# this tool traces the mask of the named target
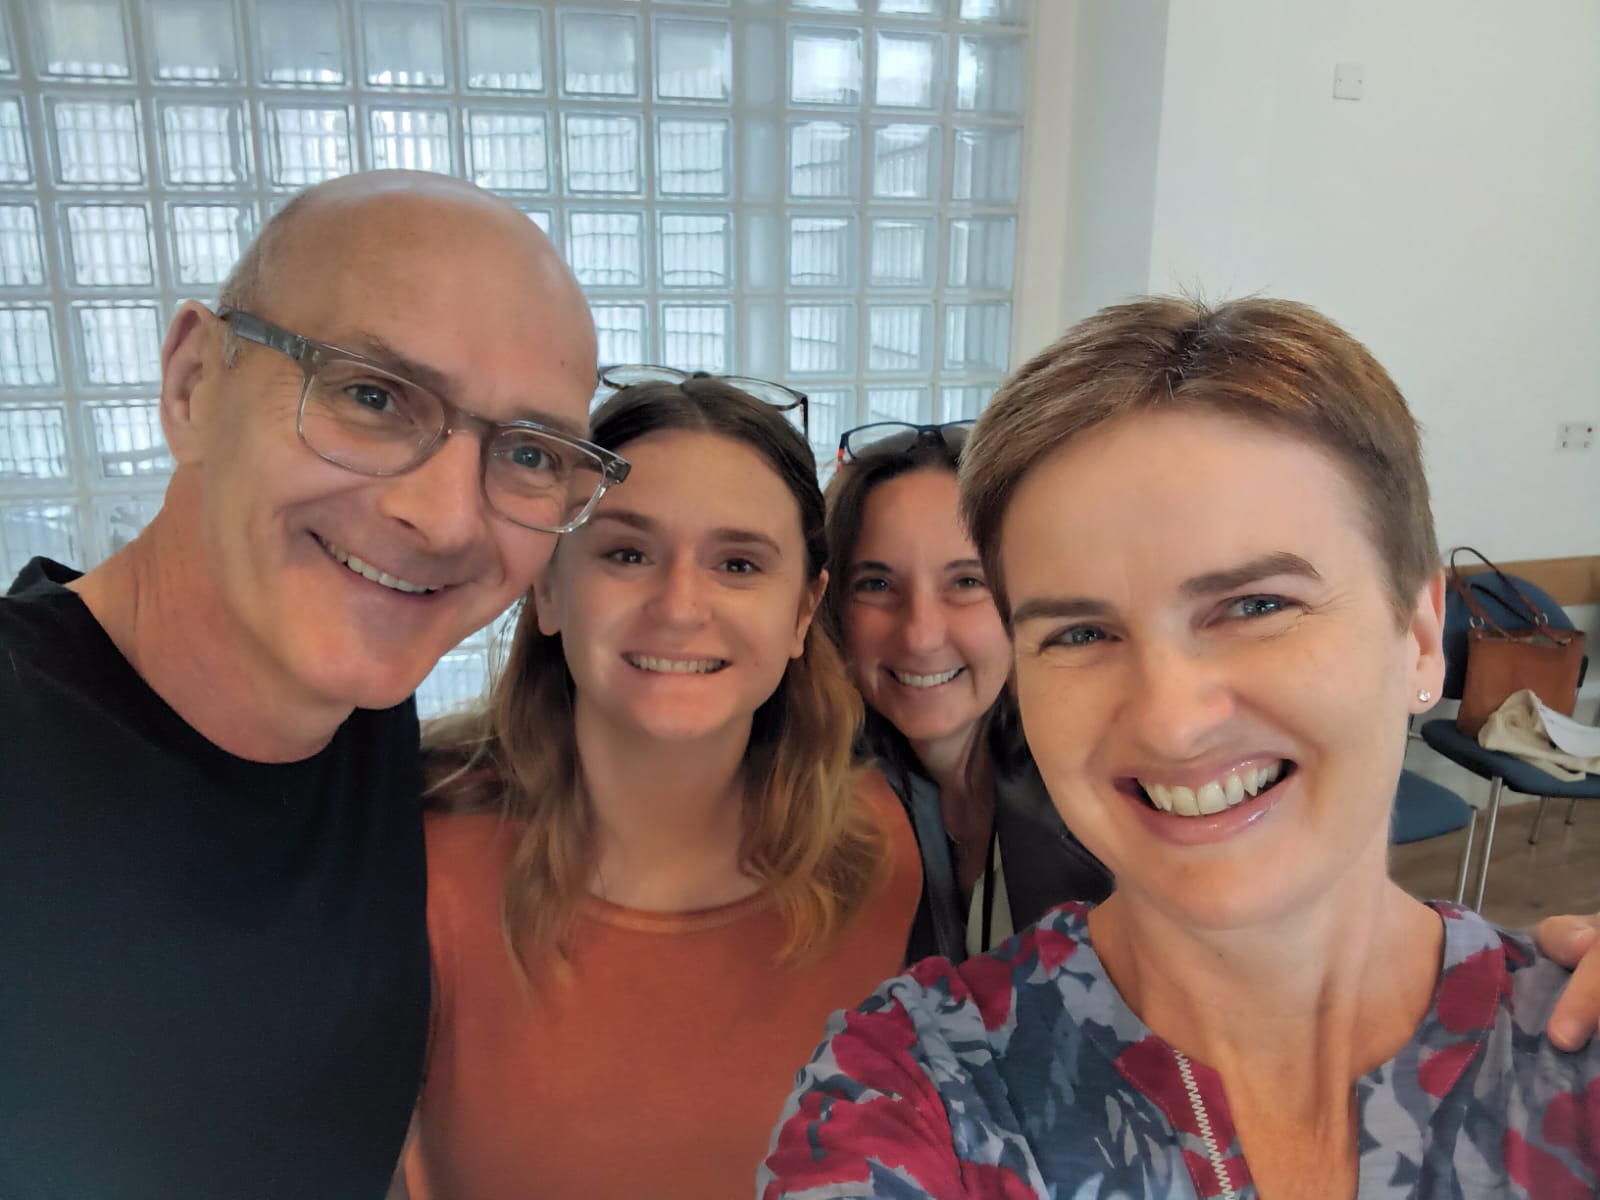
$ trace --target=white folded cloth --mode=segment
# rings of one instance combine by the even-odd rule
[[[1509,753],[1565,781],[1580,781],[1590,774],[1600,774],[1600,727],[1586,726],[1545,706],[1531,690],[1524,689],[1512,694],[1487,720],[1478,733],[1478,742],[1484,748]]]

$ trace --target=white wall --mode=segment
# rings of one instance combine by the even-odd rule
[[[1162,116],[1168,0],[1123,0],[1082,6],[1072,62],[1065,66],[1075,93],[1068,119],[1076,169],[1070,172],[1066,207],[1069,261],[1063,282],[1063,325],[1087,316],[1103,305],[1102,296],[1144,291],[1148,287]]]
[[[1031,187],[1028,204],[1048,203],[1065,234],[1058,259],[1025,222],[1017,352],[1029,353],[1070,319],[1135,292],[1198,288],[1214,298],[1259,291],[1312,302],[1364,339],[1395,376],[1423,424],[1441,543],[1471,542],[1492,556],[1517,559],[1600,553],[1600,451],[1557,453],[1557,421],[1600,418],[1600,6],[1593,0],[1324,0],[1303,4],[1274,0],[1040,0],[1034,72],[1069,62],[1082,78],[1055,86],[1059,108],[1034,112],[1034,128],[1070,129],[1065,167],[1041,167],[1036,135],[1031,179],[1065,176],[1052,201]],[[1357,103],[1331,98],[1335,62],[1364,63],[1367,95]],[[1148,66],[1157,53],[1163,65],[1157,82]],[[1055,296],[1043,280],[1058,271]]]
[[[1088,3],[1077,0],[1035,0],[1030,29],[1031,55],[1026,189],[1021,214],[1013,361],[1018,362],[1053,339],[1071,323],[1116,299],[1148,290],[1169,0],[1120,0]]]

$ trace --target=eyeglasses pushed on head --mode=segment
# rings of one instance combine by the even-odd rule
[[[847,430],[841,435],[836,462],[844,464],[863,454],[880,451],[899,453],[907,451],[918,445],[941,443],[955,455],[959,455],[974,422],[972,418],[937,424],[924,424],[890,421],[870,423]]]
[[[500,516],[532,530],[568,533],[586,521],[608,488],[624,482],[631,466],[623,457],[572,434],[534,421],[494,422],[455,406],[432,390],[396,374],[362,356],[293,333],[249,313],[225,308],[217,313],[237,338],[276,350],[299,364],[304,376],[297,417],[299,439],[320,458],[356,473],[379,477],[401,475],[420,467],[458,430],[478,426],[481,447],[480,480],[485,499]]]
[[[805,393],[776,382],[745,376],[725,376],[703,371],[688,372],[669,367],[652,364],[628,364],[604,367],[598,372],[601,385],[616,389],[651,382],[681,383],[689,379],[710,378],[736,388],[786,414],[798,411],[800,430],[809,436],[809,400]]]

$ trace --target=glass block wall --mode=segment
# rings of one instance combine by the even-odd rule
[[[1027,0],[600,0],[554,5],[511,0],[0,0],[0,579],[37,553],[90,567],[133,537],[157,507],[169,468],[156,413],[160,340],[173,307],[184,298],[208,299],[260,222],[302,186],[361,168],[404,167],[460,174],[511,198],[554,239],[591,297],[603,362],[647,362],[778,379],[809,392],[818,463],[830,462],[841,430],[868,420],[945,420],[975,415],[1007,367],[1025,91]],[[428,713],[478,693],[489,649],[480,635],[443,662],[418,697]]]

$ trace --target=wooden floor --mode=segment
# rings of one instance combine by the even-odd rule
[[[1549,803],[1538,846],[1527,843],[1537,805],[1530,802],[1501,807],[1482,912],[1491,920],[1513,928],[1530,928],[1545,916],[1559,913],[1600,911],[1600,800],[1580,801],[1574,826],[1564,824],[1569,802],[1555,799]],[[1422,899],[1453,898],[1464,832],[1391,849],[1391,875],[1403,886]],[[1479,813],[1477,838],[1481,844],[1487,813]],[[1475,873],[1469,880],[1466,902],[1471,903],[1476,882]]]

